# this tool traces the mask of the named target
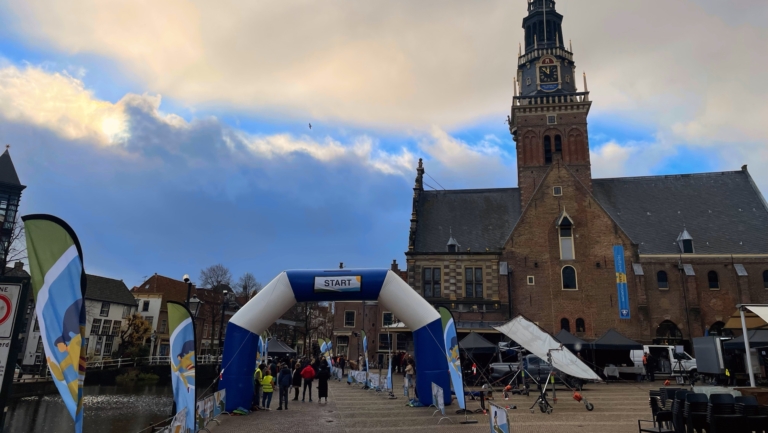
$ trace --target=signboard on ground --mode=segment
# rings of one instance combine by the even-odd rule
[[[433,401],[435,405],[444,417],[445,416],[445,412],[444,393],[442,388],[433,382],[431,383],[432,390],[432,395]]]
[[[18,308],[18,301],[21,291],[21,284],[6,284],[0,284],[0,386],[4,383],[3,381],[6,371],[13,376],[15,369],[15,364],[14,360],[9,360],[9,355],[11,347],[11,340],[12,332]]]
[[[490,433],[510,433],[508,420],[507,413],[505,409],[490,402]]]

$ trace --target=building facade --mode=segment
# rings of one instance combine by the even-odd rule
[[[562,28],[563,16],[556,12],[554,0],[535,0],[528,3],[528,15],[523,21],[526,42],[520,48],[513,103],[507,123],[517,150],[517,188],[434,191],[423,190],[424,164],[420,159],[415,182],[407,258],[407,282],[433,304],[448,306],[464,327],[492,333],[489,323],[504,321],[521,313],[554,334],[563,328],[585,339],[596,339],[612,327],[636,341],[686,344],[693,337],[718,333],[738,303],[768,302],[768,237],[763,229],[768,223],[768,206],[745,166],[736,171],[712,173],[605,179],[592,178],[587,118],[592,104],[584,74],[578,81],[573,51],[565,47]],[[618,281],[626,279],[628,306],[620,307],[619,296],[625,296],[617,286],[617,261],[627,264]],[[616,261],[615,248],[621,247]]]
[[[186,282],[155,274],[138,286],[130,289],[134,296],[141,301],[139,313],[146,317],[153,318],[153,333],[156,343],[146,342],[152,345],[151,356],[167,356],[170,335],[167,320],[167,301],[186,303],[188,290],[191,296],[196,296],[200,303],[197,315],[195,319],[197,347],[201,356],[213,355],[218,356],[226,335],[226,326],[229,320],[240,307],[237,299],[229,286],[224,285],[214,288],[198,288],[193,283],[190,291]],[[142,313],[144,302],[147,302],[147,311]]]
[[[86,356],[89,361],[112,357],[113,353],[117,352],[121,343],[119,335],[126,319],[136,312],[136,301],[123,281],[94,275],[87,274],[87,285],[85,297],[86,325],[84,344],[86,351]],[[31,322],[24,340],[22,364],[25,368],[41,364],[45,356],[42,341],[40,337],[40,330],[36,315],[32,311],[34,307],[30,307]]]

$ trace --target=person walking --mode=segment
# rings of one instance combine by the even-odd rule
[[[325,402],[327,405],[328,395],[328,381],[330,378],[330,371],[328,365],[326,361],[322,361],[316,376],[318,380],[318,402],[322,404],[322,399],[325,398]]]
[[[273,386],[275,385],[275,381],[269,369],[265,369],[263,378],[261,383],[263,392],[262,401],[262,406],[265,410],[269,411],[273,392]]]
[[[307,390],[309,390],[309,402],[312,402],[312,382],[315,376],[315,371],[311,365],[307,365],[301,372],[301,377],[305,380],[303,381],[302,402],[305,401]]]
[[[408,359],[405,369],[405,379],[409,389],[412,388],[415,390],[415,373],[414,364]]]
[[[254,375],[254,397],[253,410],[261,410],[260,404],[262,391],[262,387],[261,382],[263,378],[263,373],[266,366],[262,363],[256,368]]]
[[[292,383],[292,387],[293,385],[295,391],[295,395],[293,401],[298,401],[299,392],[302,384],[302,379],[301,372],[302,370],[300,362],[296,362],[293,372]]]
[[[290,388],[292,385],[292,375],[290,370],[287,364],[283,364],[282,368],[278,375],[277,383],[279,387],[279,405],[278,410],[283,410],[283,404],[285,410],[288,410],[288,397]]]
[[[344,356],[343,355],[339,357],[338,364],[341,370],[342,377],[343,375],[344,377],[344,372],[346,365],[346,361]]]

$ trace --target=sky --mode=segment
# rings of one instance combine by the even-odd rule
[[[65,219],[79,235],[87,272],[124,280],[130,288],[155,273],[177,278],[189,273],[195,281],[202,268],[222,262],[236,277],[251,271],[263,284],[287,268],[388,267],[395,259],[404,267],[416,165],[423,158],[429,186],[440,189],[511,187],[517,184],[515,147],[505,123],[511,102],[526,0],[451,1],[310,1],[68,0],[0,0],[0,144],[8,144],[24,190],[20,213],[49,213]],[[768,3],[763,0],[557,0],[565,39],[572,41],[576,68],[587,75],[592,107],[589,118],[590,153],[595,178],[739,170],[744,163],[762,191],[768,191],[768,146],[764,123],[768,117],[768,90],[764,76],[768,66]]]

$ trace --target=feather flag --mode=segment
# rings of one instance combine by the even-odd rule
[[[169,300],[167,304],[170,338],[170,357],[172,385],[177,415],[186,409],[186,426],[189,431],[195,431],[196,396],[195,371],[196,364],[195,343],[195,331],[194,322],[188,309],[183,304]]]
[[[77,236],[68,224],[59,218],[49,215],[30,215],[21,218],[24,224],[31,277],[31,283],[36,303],[35,309],[39,322],[41,337],[48,365],[55,384],[75,424],[75,433],[81,433],[83,426],[83,383],[86,365],[85,350],[82,346],[86,323],[84,301],[86,286],[86,276],[83,265],[82,251]]]
[[[330,366],[334,366],[332,354],[332,351],[333,345],[330,339],[326,339],[327,351],[327,358]]]
[[[365,371],[368,371],[368,340],[365,331],[362,331],[363,344],[364,368]]]
[[[443,336],[451,380],[453,387],[460,409],[466,409],[466,405],[464,393],[462,371],[460,363],[459,348],[455,324],[453,317],[450,311],[441,306],[438,310],[440,314],[443,330]]]

